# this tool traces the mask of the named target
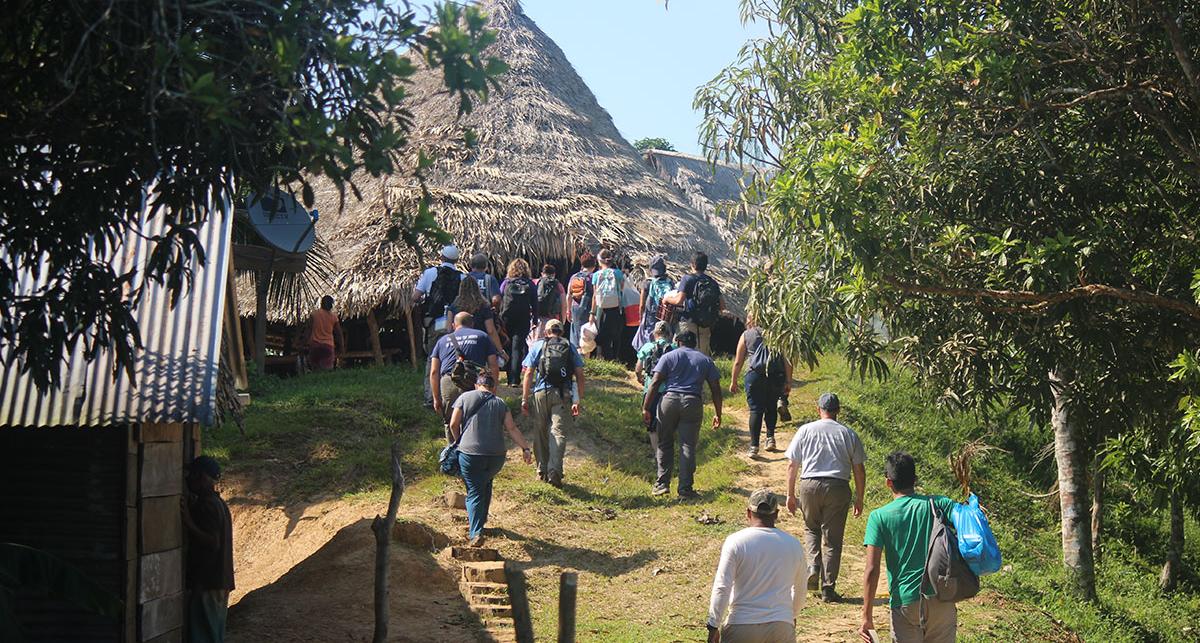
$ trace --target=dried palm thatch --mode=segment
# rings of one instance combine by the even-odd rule
[[[304,272],[294,273],[273,272],[268,286],[267,317],[269,321],[298,325],[304,322],[323,296],[333,292],[332,288],[337,272],[330,249],[326,243],[318,237],[307,254],[307,264]],[[255,313],[257,297],[257,272],[250,270],[237,270],[236,283],[239,315],[251,315]]]
[[[573,258],[581,247],[613,246],[643,265],[655,254],[665,254],[674,271],[682,272],[692,251],[708,252],[712,272],[727,285],[729,303],[739,313],[743,304],[734,289],[743,280],[731,264],[728,242],[706,216],[690,207],[682,194],[655,175],[621,134],[557,45],[524,14],[517,0],[482,0],[499,38],[486,54],[501,57],[510,67],[500,90],[461,119],[458,102],[444,92],[440,71],[422,70],[413,79],[407,104],[413,115],[406,166],[393,176],[356,179],[363,200],[347,197],[343,206],[340,193],[330,184],[317,181],[318,233],[330,245],[337,271],[333,286],[340,312],[349,316],[363,315],[377,306],[403,304],[426,261],[437,257],[432,243],[417,252],[389,234],[397,218],[416,212],[421,189],[413,177],[419,151],[437,159],[424,173],[436,219],[466,254],[482,252],[501,265],[515,256],[534,259]],[[464,126],[478,139],[474,146],[463,145]]]
[[[743,199],[744,195],[751,196],[750,192],[759,188],[758,182],[770,176],[763,168],[746,165],[742,166],[724,163],[713,163],[702,157],[672,151],[649,149],[643,153],[646,163],[656,171],[658,176],[680,190],[686,196],[690,207],[707,216],[710,223],[719,230],[725,242],[734,243],[756,208],[753,198]]]
[[[949,465],[956,479],[962,488],[964,497],[970,494],[970,484],[972,477],[972,465],[975,460],[984,456],[990,451],[1009,452],[1001,448],[986,444],[980,440],[975,440],[964,445],[959,451],[948,456]]]

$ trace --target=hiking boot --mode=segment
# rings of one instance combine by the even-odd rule
[[[822,601],[826,603],[841,603],[843,599],[835,590],[833,587],[824,587],[822,591]]]
[[[661,496],[665,495],[669,493],[669,488],[665,486],[655,485],[652,491],[652,496]]]
[[[820,584],[820,575],[816,573],[810,573],[807,585],[808,590],[813,591],[817,591],[821,589]]]
[[[547,476],[545,472],[539,471],[538,473],[538,477],[539,481],[546,482],[547,480]]]
[[[693,490],[679,490],[678,493],[679,498],[683,500],[693,500],[698,499],[702,496],[698,493]]]
[[[765,447],[767,451],[772,452],[777,451],[777,446],[776,441],[774,437],[767,438]]]
[[[759,450],[757,446],[750,446],[748,454],[751,459],[758,457]]]
[[[485,539],[483,535],[479,534],[469,540],[469,546],[473,548],[478,548],[483,546]]]

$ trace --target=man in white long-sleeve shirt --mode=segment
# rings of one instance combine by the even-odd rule
[[[793,643],[795,639],[795,617],[805,603],[809,571],[804,548],[798,539],[775,526],[780,503],[778,497],[767,489],[759,489],[750,495],[746,515],[749,526],[727,537],[724,542],[712,590],[707,626],[709,643]]]

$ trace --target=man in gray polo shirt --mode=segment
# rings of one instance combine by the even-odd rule
[[[845,525],[851,502],[850,478],[853,474],[855,486],[853,509],[856,518],[862,515],[865,489],[865,449],[857,433],[836,421],[841,406],[838,397],[832,393],[823,393],[818,400],[819,420],[805,424],[797,430],[786,452],[789,459],[787,509],[794,515],[798,505],[803,513],[805,528],[805,542],[810,570],[810,589],[819,578],[823,601],[832,603],[842,600],[835,588],[839,572]],[[797,477],[800,481],[799,496],[796,492]]]

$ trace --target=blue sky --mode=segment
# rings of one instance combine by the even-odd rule
[[[739,19],[738,0],[671,0],[666,10],[661,0],[521,0],[525,11],[559,46],[610,115],[623,135],[631,142],[642,137],[659,136],[670,140],[680,152],[699,153],[697,138],[700,115],[691,108],[696,88],[709,80],[735,59],[738,51],[748,38],[766,33],[761,23],[743,27]]]

